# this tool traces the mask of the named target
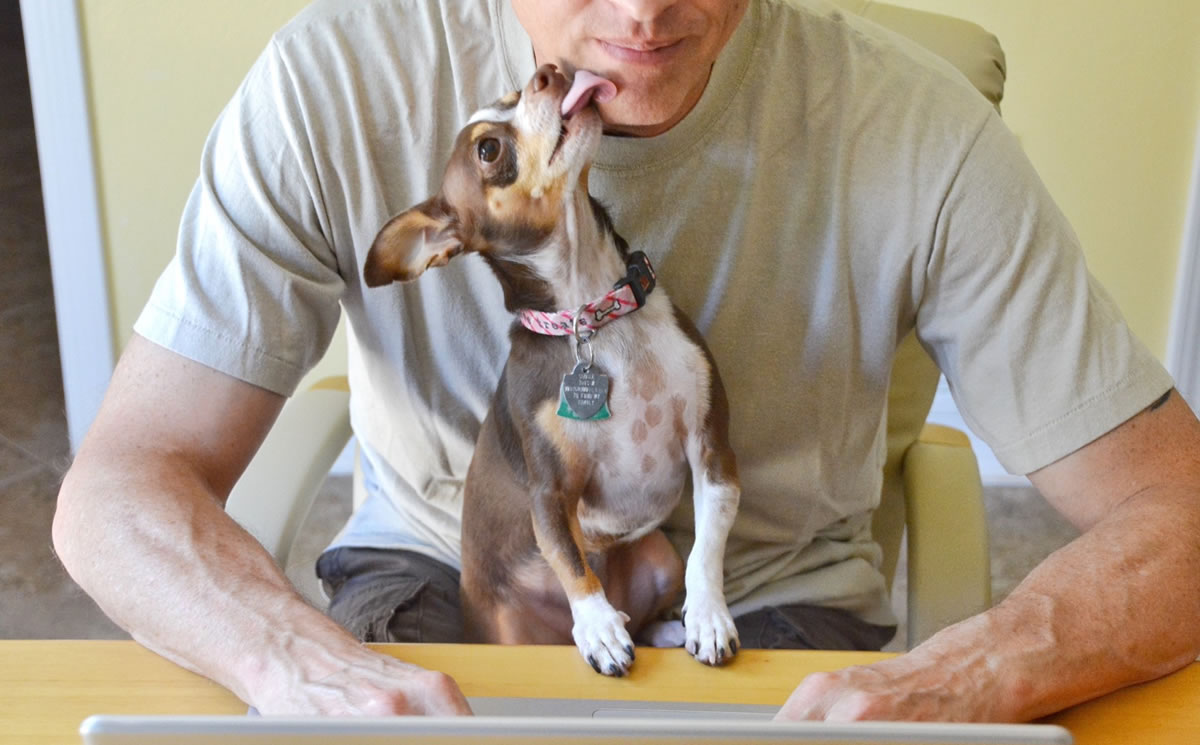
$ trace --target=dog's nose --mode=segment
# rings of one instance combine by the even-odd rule
[[[536,71],[532,81],[534,92],[539,92],[547,87],[551,84],[555,68],[549,65],[544,65]]]
[[[565,76],[560,72],[556,65],[550,64],[545,64],[538,68],[530,81],[529,88],[531,93],[540,93],[549,89],[563,88],[565,90],[567,83]]]
[[[550,84],[554,82],[554,73],[558,73],[558,67],[551,65],[543,65],[538,68],[538,72],[533,73],[533,92],[538,92],[550,88]]]

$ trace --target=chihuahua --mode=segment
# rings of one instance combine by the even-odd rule
[[[645,254],[631,251],[587,186],[589,167],[603,130],[596,105],[617,95],[614,84],[584,70],[569,79],[553,64],[540,67],[526,86],[476,113],[458,135],[438,194],[387,221],[367,254],[363,276],[370,287],[411,280],[463,253],[475,253],[488,263],[502,286],[507,310],[515,314],[509,354],[463,486],[461,596],[468,639],[498,643],[568,643],[573,639],[583,657],[600,673],[622,677],[634,662],[633,636],[672,604],[684,586],[683,642],[693,657],[718,666],[738,652],[737,632],[724,596],[723,565],[726,540],[741,496],[736,464],[729,442],[727,398],[712,356],[693,323],[670,302]],[[685,566],[659,528],[679,502],[691,476],[696,539]]]

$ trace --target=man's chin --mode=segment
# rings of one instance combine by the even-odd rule
[[[680,112],[682,105],[671,107],[649,104],[645,102],[636,102],[632,105],[627,102],[620,102],[618,94],[618,99],[598,106],[606,135],[652,136],[666,131],[683,118]]]

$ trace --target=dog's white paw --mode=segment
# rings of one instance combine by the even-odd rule
[[[572,633],[577,647],[584,658],[597,672],[610,676],[623,677],[634,661],[634,644],[625,626],[630,617],[614,608],[600,593],[571,604],[574,621]]]
[[[732,658],[739,649],[737,630],[724,600],[706,596],[689,596],[683,608],[683,622],[685,629],[685,647],[691,655],[701,662],[710,665],[719,665]]]
[[[660,648],[673,648],[685,646],[686,634],[683,624],[680,620],[653,621],[645,625],[638,634],[638,641],[649,646]]]

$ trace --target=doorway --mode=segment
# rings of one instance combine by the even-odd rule
[[[123,635],[69,578],[52,552],[50,529],[58,487],[70,459],[54,297],[28,74],[19,3],[15,0],[0,0],[0,131],[0,252],[6,268],[0,274],[0,595],[0,638],[119,638]]]

